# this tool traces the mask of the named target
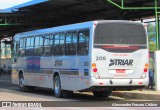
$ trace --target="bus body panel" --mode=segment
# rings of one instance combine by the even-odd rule
[[[128,90],[127,88],[129,88],[137,86],[138,88],[138,86],[143,87],[149,84],[148,83],[149,78],[147,77],[143,79],[139,78],[138,80],[138,78],[134,79],[130,78],[124,79],[97,79],[93,77],[92,78],[90,84],[91,82],[90,86],[91,85],[90,87],[107,87],[105,88],[110,87],[114,87],[112,88],[116,90],[120,90],[121,89],[115,87],[127,87],[124,89],[121,90]],[[112,80],[112,84],[110,83]],[[132,82],[130,85],[131,80]]]
[[[19,69],[17,68],[17,64],[12,64],[12,69],[11,76],[11,80],[12,84],[19,84],[19,73],[18,75]]]
[[[72,31],[74,30],[89,29],[89,41],[88,54],[84,56],[73,55],[69,56],[62,55],[60,56],[44,56],[46,55],[38,56],[32,56],[18,57],[16,62],[12,65],[12,83],[17,84],[19,83],[19,72],[22,71],[24,76],[25,81],[25,85],[30,86],[35,86],[54,89],[54,74],[57,73],[60,75],[62,90],[79,91],[88,91],[93,87],[106,87],[127,86],[125,87],[134,86],[138,86],[136,87],[148,85],[148,73],[143,74],[145,64],[148,63],[148,52],[147,48],[128,53],[121,52],[119,53],[110,52],[98,45],[97,48],[94,43],[95,41],[95,30],[97,25],[106,22],[104,23],[119,22],[117,21],[94,21],[90,22],[76,24],[57,27],[27,32],[19,33],[14,36],[14,40],[19,43],[20,38],[31,36],[43,35],[53,33]],[[93,71],[93,64],[95,62],[98,73]],[[124,20],[123,23],[127,23]],[[130,84],[131,80],[133,82]],[[105,47],[104,43],[103,46]],[[123,21],[118,21],[121,22]],[[111,83],[112,80],[112,85]],[[95,90],[97,89],[92,89]]]
[[[62,57],[56,56],[51,56],[47,57],[43,56],[34,56],[22,57],[24,58],[19,57],[17,61],[12,66],[12,83],[15,84],[19,84],[19,72],[22,71],[25,80],[24,85],[30,86],[34,86],[48,88],[54,89],[53,81],[54,83],[53,76],[56,71],[60,76],[61,81],[62,89],[76,91],[87,88],[89,87],[88,83],[89,81],[88,79],[89,75],[90,51],[92,50],[89,44],[89,51],[87,56],[60,56]],[[17,42],[22,38],[28,36],[36,36],[36,35],[52,33],[63,32],[75,30],[88,29],[90,30],[90,33],[89,40],[92,40],[93,34],[93,22],[85,22],[87,23],[82,23],[64,26],[57,27],[53,28],[39,30],[27,32],[20,33],[15,35],[14,38]],[[88,75],[84,76],[84,74],[85,73]],[[62,62],[62,65],[58,64]],[[76,84],[80,85],[82,86],[76,86],[78,85]]]
[[[102,49],[94,49],[93,52],[93,56],[92,63],[95,63],[97,67],[97,73],[92,71],[95,76],[102,78],[141,78],[142,75],[145,74],[144,72],[145,64],[148,63],[148,59],[147,57],[148,51],[147,53],[146,49],[142,50],[140,50],[130,53],[111,53],[106,51]],[[148,77],[148,74],[146,73],[146,77]]]

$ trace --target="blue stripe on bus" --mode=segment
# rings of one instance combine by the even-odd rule
[[[54,70],[54,69],[57,69],[57,70],[73,70],[73,71],[78,71],[79,69],[71,69],[69,68],[69,69],[66,68],[39,68],[39,70]],[[20,69],[28,69],[27,67],[12,67],[13,68],[19,69],[20,68]],[[34,68],[33,70],[35,70]],[[30,70],[30,69],[29,69]],[[36,69],[37,70],[37,69]],[[87,70],[87,69],[86,69]]]
[[[68,68],[70,69],[64,68],[40,68],[41,70],[46,69],[53,69],[66,70],[80,70],[78,69],[72,69]],[[26,69],[28,67],[11,67],[14,68],[19,68]]]
[[[68,68],[70,69],[64,68],[39,68],[42,70],[48,69],[52,69],[63,70],[73,70],[78,71],[80,69],[72,69]]]

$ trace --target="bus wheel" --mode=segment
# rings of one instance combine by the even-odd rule
[[[61,84],[60,77],[58,76],[56,76],[54,80],[54,93],[57,98],[59,98],[63,97],[63,91],[61,89]]]
[[[94,98],[95,97],[107,97],[111,95],[112,91],[93,91]]]
[[[21,91],[23,92],[27,91],[27,89],[24,84],[24,78],[22,74],[20,74],[19,79],[19,86]]]

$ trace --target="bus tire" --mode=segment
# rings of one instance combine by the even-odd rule
[[[63,91],[61,89],[61,81],[59,76],[57,75],[54,79],[54,91],[55,97],[59,98],[63,97]]]
[[[24,79],[23,74],[20,74],[19,77],[19,85],[20,91],[25,92],[27,91],[27,88],[24,84]]]
[[[93,91],[94,98],[95,97],[107,97],[111,95],[112,91]]]

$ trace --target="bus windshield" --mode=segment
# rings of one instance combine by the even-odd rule
[[[144,29],[143,25],[136,23],[135,24],[131,23],[117,22],[110,22],[106,23],[98,23],[95,29],[95,33],[94,44],[115,44],[113,45],[117,44],[122,45],[120,44],[125,45],[123,44],[128,45],[146,45],[147,43],[145,28]]]

